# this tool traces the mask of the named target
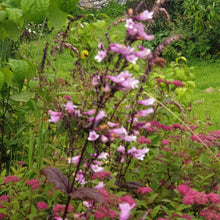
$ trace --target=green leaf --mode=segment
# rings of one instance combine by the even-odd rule
[[[3,41],[5,41],[3,40],[7,37],[7,33],[4,27],[2,26],[4,25],[0,26],[0,34],[1,32],[0,36],[0,40]]]
[[[12,81],[13,77],[13,73],[10,69],[10,66],[6,66],[2,69],[1,70],[1,71],[4,75],[4,79],[7,84],[10,85]]]
[[[9,64],[11,67],[13,71],[14,75],[14,81],[17,83],[21,82],[23,80],[27,77],[28,77],[29,73],[29,64],[25,61],[21,60],[9,59]]]
[[[8,14],[8,19],[10,20],[21,27],[23,26],[24,21],[23,17],[23,13],[21,9],[13,8],[6,8],[7,16]]]
[[[60,9],[64,12],[68,12],[67,13],[72,11],[77,5],[77,3],[80,1],[78,0],[57,0],[58,5]]]
[[[155,219],[155,218],[160,210],[161,210],[161,207],[160,206],[156,206],[150,213],[153,219]]]
[[[32,22],[38,23],[42,22],[46,17],[47,12],[49,5],[49,1],[51,0],[22,0],[21,3],[21,7],[23,11],[25,16],[29,21],[34,21]]]
[[[187,83],[193,87],[194,89],[196,85],[194,81],[187,81]]]
[[[151,195],[148,199],[148,204],[152,203],[156,198],[158,195],[158,193]]]
[[[4,83],[4,75],[0,70],[0,91]]]
[[[13,22],[9,20],[3,24],[3,26],[7,34],[7,35],[11,40],[16,41],[19,39],[20,35],[20,31],[18,25]]]
[[[90,154],[94,153],[94,148],[92,144],[92,142],[88,142],[87,146],[86,147],[86,152]]]
[[[6,18],[6,12],[4,11],[0,11],[0,22],[3,22]]]
[[[51,1],[48,9],[48,13],[47,16],[49,20],[49,24],[50,26],[56,28],[54,29],[58,29],[62,27],[67,20],[67,15],[63,12],[62,12],[54,1]]]
[[[100,30],[106,28],[106,22],[104,20],[100,21],[102,20],[95,22],[94,21],[93,26]]]
[[[184,69],[176,68],[176,73],[179,80],[183,81],[187,80],[187,76],[186,78]]]
[[[22,93],[15,94],[10,96],[10,99],[14,101],[23,102],[27,102],[32,98],[33,94],[34,93],[28,92],[20,92]]]
[[[185,93],[187,89],[188,88],[176,88],[175,91],[178,95],[180,97],[182,97]]]

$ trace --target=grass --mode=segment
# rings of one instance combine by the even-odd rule
[[[192,111],[193,113],[197,118],[198,119],[202,121],[207,121],[207,117],[208,119],[209,117],[211,122],[216,123],[210,127],[210,129],[219,130],[220,128],[220,62],[212,63],[210,64],[198,62],[194,63],[195,69],[195,76],[196,88],[192,96]],[[205,91],[209,88],[213,88],[213,92],[207,92]]]

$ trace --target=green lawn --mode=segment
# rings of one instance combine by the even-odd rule
[[[198,119],[202,121],[206,121],[206,118],[209,117],[212,119],[210,120],[216,124],[211,127],[211,129],[220,129],[220,62],[218,61],[219,62],[209,64],[205,63],[202,63],[198,62],[194,64],[195,68],[195,76],[196,88],[193,94],[192,95],[192,111],[195,116],[197,116]],[[213,88],[213,92],[207,92],[205,91],[209,88]]]

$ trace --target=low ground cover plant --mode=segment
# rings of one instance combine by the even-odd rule
[[[9,64],[15,74],[19,66],[26,66],[22,73],[25,75],[21,80],[15,79],[21,92],[19,96],[12,96],[12,99],[6,98],[3,114],[6,118],[13,109],[13,100],[21,103],[20,107],[23,112],[20,116],[25,118],[29,132],[25,134],[28,141],[24,142],[27,152],[21,152],[17,159],[11,158],[10,169],[1,162],[0,193],[0,219],[7,219],[161,219],[220,219],[219,174],[219,147],[220,131],[200,131],[196,119],[191,120],[187,113],[187,93],[191,93],[194,86],[193,75],[185,63],[185,57],[179,57],[169,67],[163,70],[166,60],[159,56],[166,46],[179,39],[180,35],[172,36],[161,42],[152,50],[143,46],[143,41],[153,42],[155,36],[151,32],[151,24],[157,15],[162,1],[157,1],[151,11],[145,10],[140,14],[137,9],[129,9],[125,18],[119,20],[113,24],[124,23],[125,38],[123,42],[118,42],[106,32],[101,40],[87,30],[94,30],[99,26],[105,27],[101,20],[91,24],[79,22],[78,19],[71,19],[65,28],[55,36],[54,43],[46,42],[41,62],[37,69],[29,56],[24,61],[9,59]],[[73,68],[62,78],[56,73],[56,62],[68,50],[73,60]],[[37,72],[36,76],[28,75],[31,68]]]

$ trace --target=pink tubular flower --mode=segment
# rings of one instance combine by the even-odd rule
[[[14,182],[14,183],[19,181],[18,177],[14,176],[7,176],[4,181],[6,184],[9,184],[10,180],[12,182]]]
[[[132,29],[135,23],[134,22],[131,18],[127,19],[126,22],[125,27],[129,29]]]
[[[37,204],[37,208],[40,209],[48,209],[48,205],[44,202],[38,202]]]
[[[139,51],[134,53],[134,55],[140,59],[144,59],[144,60],[149,58],[151,55],[151,50],[149,49],[143,48],[145,47],[140,46],[140,50]]]
[[[102,133],[101,137],[101,141],[104,143],[107,143],[108,142],[108,138],[104,135]]]
[[[124,146],[120,145],[118,148],[117,152],[121,152],[120,153],[124,152],[125,148]]]
[[[90,166],[93,171],[93,172],[97,173],[98,172],[103,172],[104,170],[104,168],[102,167],[97,166],[99,165],[95,165],[91,164]]]
[[[98,54],[95,56],[95,60],[97,60],[97,62],[101,62],[106,56],[107,55],[107,51],[102,50],[98,50]]]
[[[122,126],[121,128],[117,128],[110,130],[109,131],[110,135],[112,133],[113,134],[120,135],[124,135],[122,134],[127,135],[127,133],[126,129]]]
[[[117,127],[120,125],[118,123],[108,122],[107,121],[107,125],[110,127],[114,127],[112,128]]]
[[[141,187],[139,188],[138,188],[137,192],[140,192],[142,194],[146,194],[148,192],[152,192],[153,191],[152,188],[148,187]]]
[[[146,10],[144,11],[137,16],[136,15],[136,19],[143,21],[152,19],[153,17],[153,12],[148,12],[150,11]]]
[[[139,105],[140,104],[146,106],[148,106],[153,105],[156,100],[153,98],[149,98],[145,100],[139,100],[137,101]]]
[[[83,113],[83,115],[89,115],[87,116],[94,115],[96,111],[95,109],[94,109],[90,109],[92,110],[89,110]]]
[[[108,154],[108,153],[103,152],[99,154],[97,158],[98,159],[105,159],[106,161]]]
[[[70,102],[67,102],[64,106],[68,112],[69,113],[71,114],[74,113],[74,108],[79,108],[77,106],[72,103],[72,101],[68,101]]]
[[[3,194],[4,195],[0,196],[0,201],[7,202],[9,201],[9,197],[7,195]]]
[[[97,183],[99,184],[92,188],[95,189],[100,189],[104,187],[104,182],[100,181],[102,182]]]
[[[130,215],[130,211],[134,208],[134,205],[130,205],[129,203],[120,203],[119,205],[120,211],[121,209],[120,216],[120,220],[126,220],[128,219]]]
[[[136,142],[137,137],[133,135],[127,135],[121,138],[121,139],[128,142]]]
[[[136,80],[135,79],[129,71],[125,70],[127,71],[122,72],[118,75],[117,76],[113,76],[107,75],[106,78],[108,78],[113,82],[119,85],[120,89],[124,91],[125,90],[133,89],[137,87],[139,82],[140,81]]]
[[[52,118],[47,121],[52,122],[56,123],[60,121],[62,114],[61,112],[55,112],[51,110],[50,110],[47,112],[51,115],[49,116]]]
[[[90,131],[89,134],[88,140],[90,141],[94,141],[98,139],[99,137],[99,135],[94,131]]]
[[[82,171],[80,170],[77,174],[76,178],[76,182],[77,180],[79,184],[84,185],[86,184],[85,178]]]
[[[31,185],[32,187],[32,189],[37,189],[39,186],[39,181],[35,179],[31,179],[33,180],[29,180],[25,183],[28,185]]]
[[[71,97],[69,95],[65,95],[64,98],[70,101],[72,101]]]
[[[71,158],[68,158],[68,163],[71,164],[69,163],[77,164],[78,164],[78,163],[80,159],[81,155],[77,156]]]
[[[148,108],[150,109],[138,111],[137,114],[139,117],[145,117],[150,114],[154,112],[153,108]]]

